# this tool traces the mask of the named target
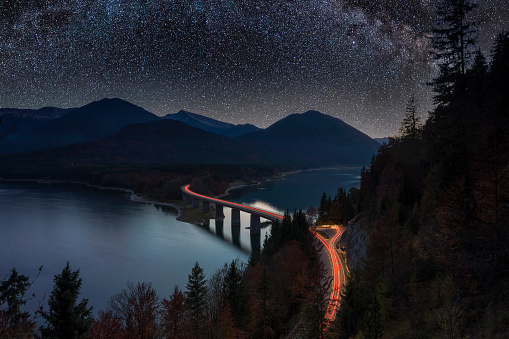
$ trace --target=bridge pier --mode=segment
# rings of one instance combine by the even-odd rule
[[[224,219],[225,217],[223,210],[223,205],[220,205],[216,203],[215,208],[215,219]]]
[[[200,199],[198,199],[194,197],[192,199],[192,204],[193,208],[199,208],[200,203]]]
[[[232,227],[235,226],[240,226],[240,210],[232,208],[231,211],[231,223]]]
[[[202,202],[202,211],[203,213],[207,213],[210,212],[210,203],[211,202],[203,200],[205,201]]]
[[[216,219],[215,221],[216,235],[223,239],[224,239],[224,220],[218,220]]]
[[[250,233],[253,234],[259,234],[260,232],[260,217],[256,215],[251,214],[250,219]]]
[[[193,197],[190,195],[186,194],[185,197],[186,202],[187,204],[191,204],[193,201]]]
[[[258,252],[260,251],[261,247],[261,238],[260,234],[258,234],[250,233],[250,235],[251,249],[253,253]]]
[[[237,225],[233,225],[233,222],[232,225],[231,229],[232,237],[232,241],[234,245],[240,248],[241,248],[240,237],[240,233],[241,229],[240,224],[240,220],[239,223]]]

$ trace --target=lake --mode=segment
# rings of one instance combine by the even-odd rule
[[[141,203],[130,200],[129,194],[123,191],[99,189],[78,184],[15,182],[0,182],[0,280],[8,276],[10,268],[15,267],[20,274],[35,277],[41,264],[43,269],[33,288],[38,298],[30,301],[29,308],[34,309],[46,292],[45,307],[53,285],[53,276],[60,273],[68,260],[72,269],[79,269],[83,282],[81,297],[88,298],[90,305],[94,306],[94,313],[105,308],[110,297],[125,287],[126,282],[150,282],[161,297],[168,297],[176,284],[183,290],[195,261],[199,262],[208,277],[225,263],[237,258],[247,261],[252,246],[259,246],[270,228],[263,228],[260,235],[252,236],[249,231],[249,215],[241,212],[241,227],[231,228],[229,209],[225,208],[225,220],[216,224],[213,219],[201,226],[176,221],[177,211],[170,207]],[[285,179],[267,182],[259,186],[238,188],[230,192],[232,200],[279,212],[317,205],[324,190],[329,194],[334,195],[338,187],[350,188],[358,185],[359,169],[346,169],[342,168],[307,171],[287,175]]]

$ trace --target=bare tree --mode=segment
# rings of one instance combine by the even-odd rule
[[[123,321],[124,329],[134,337],[139,338],[151,338],[157,335],[157,324],[159,308],[159,298],[155,290],[150,283],[136,283],[128,282],[126,287],[119,293],[113,296],[110,301],[109,306],[114,316],[119,316]]]

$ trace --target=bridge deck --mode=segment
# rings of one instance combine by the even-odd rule
[[[207,201],[224,206],[240,210],[272,221],[282,220],[284,216],[261,209],[239,204],[228,201],[223,200],[202,195],[194,192],[189,189],[190,185],[182,186],[182,190],[187,194],[202,200]]]

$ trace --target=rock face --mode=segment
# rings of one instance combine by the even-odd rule
[[[366,231],[362,230],[360,223],[355,221],[356,220],[351,220],[348,225],[346,231],[342,235],[340,241],[340,247],[345,250],[346,254],[346,263],[349,270],[359,266],[366,255],[366,252],[368,240],[368,235]]]

